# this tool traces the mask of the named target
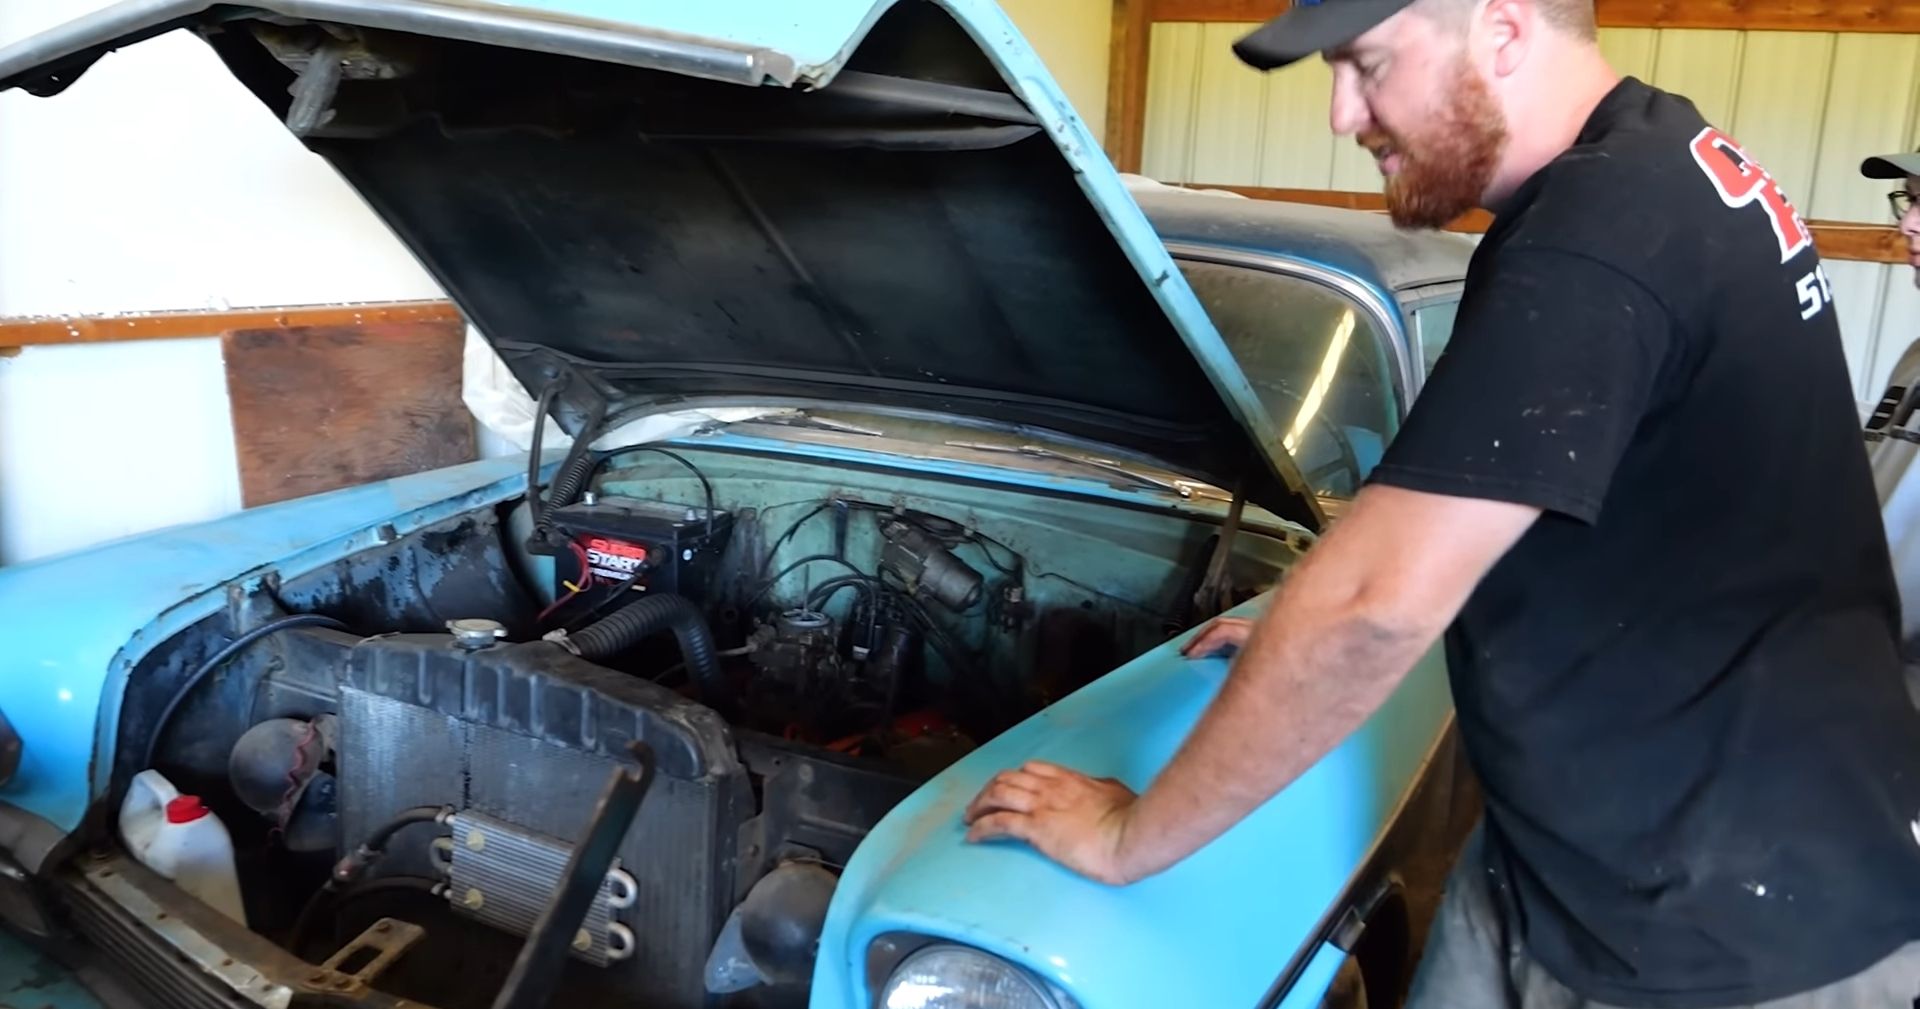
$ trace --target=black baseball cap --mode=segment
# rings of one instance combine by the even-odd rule
[[[1861,165],[1861,175],[1871,179],[1904,179],[1911,175],[1920,175],[1920,153],[1896,153],[1867,158]]]
[[[1235,43],[1234,52],[1244,63],[1261,70],[1271,70],[1286,66],[1308,56],[1346,44],[1411,4],[1414,0],[1294,0],[1288,9]]]

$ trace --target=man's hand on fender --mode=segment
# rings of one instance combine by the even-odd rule
[[[1251,619],[1231,617],[1219,617],[1212,621],[1182,647],[1182,654],[1190,658],[1198,659],[1218,655],[1229,649],[1238,650],[1244,647],[1252,633],[1254,625]]]
[[[1054,764],[1032,760],[1018,770],[1003,771],[992,779],[966,810],[962,820],[969,825],[968,841],[1019,838],[1077,873],[1107,884],[1120,885],[1134,881],[1125,861],[1123,847],[1127,819],[1137,796],[1123,784],[1111,778],[1097,779]],[[1212,621],[1182,649],[1189,658],[1204,658],[1244,646],[1253,629],[1251,620],[1225,617]]]
[[[967,807],[962,819],[969,827],[967,840],[974,842],[1000,838],[1018,838],[1080,875],[1111,885],[1129,884],[1135,878],[1126,865],[1123,850],[1127,819],[1136,799],[1135,793],[1114,778],[1096,779],[1064,767],[1031,760],[1018,769],[999,772]]]

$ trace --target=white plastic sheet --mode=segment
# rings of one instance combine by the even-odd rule
[[[531,448],[537,401],[505,365],[480,333],[469,325],[463,352],[463,401],[478,423],[497,439],[523,453]],[[622,424],[597,437],[590,447],[603,450],[680,438],[710,424],[745,421],[781,411],[765,407],[725,407],[675,411],[645,416]],[[570,447],[572,438],[548,417],[542,441],[543,450]]]

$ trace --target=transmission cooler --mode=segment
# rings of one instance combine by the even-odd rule
[[[645,742],[656,755],[657,778],[618,852],[618,873],[609,875],[574,945],[575,969],[600,973],[592,987],[621,991],[632,1003],[665,1009],[695,1009],[705,1003],[702,967],[736,897],[736,852],[744,822],[754,815],[750,787],[724,722],[715,713],[652,683],[597,667],[545,641],[465,651],[441,635],[397,635],[355,645],[340,693],[339,806],[343,841],[351,845],[409,806],[455,806],[453,848],[437,857],[452,869],[451,901],[460,912],[517,935],[532,925],[612,770],[634,740]],[[433,825],[415,825],[399,836],[383,872],[436,872],[428,842]]]

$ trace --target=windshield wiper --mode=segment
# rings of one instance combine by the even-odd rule
[[[771,414],[755,418],[754,423],[764,423],[801,428],[808,428],[869,437],[884,437],[883,431],[863,427],[846,422],[818,417],[799,411],[785,413]]]
[[[945,446],[983,452],[1019,455],[1025,457],[1072,463],[1108,474],[1122,477],[1136,484],[1174,493],[1183,498],[1193,498],[1195,489],[1190,485],[1179,481],[1163,480],[1131,469],[1116,461],[1072,453],[1037,445],[1011,445],[958,441],[946,441]]]

